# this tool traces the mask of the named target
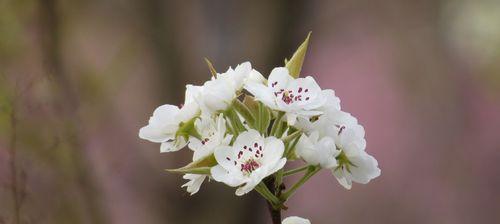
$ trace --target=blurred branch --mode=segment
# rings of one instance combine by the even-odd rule
[[[145,18],[146,32],[150,39],[151,47],[158,70],[159,82],[162,100],[173,102],[177,104],[182,102],[184,90],[183,91],[184,84],[181,77],[183,77],[182,58],[180,54],[179,44],[176,43],[176,35],[180,29],[179,25],[174,21],[174,16],[170,16],[171,13],[165,12],[165,9],[168,3],[169,8],[178,8],[175,3],[161,0],[145,0],[143,3]]]
[[[55,98],[54,106],[61,111],[61,116],[65,124],[63,132],[71,147],[69,152],[74,170],[77,183],[86,207],[91,223],[102,224],[107,223],[104,211],[98,199],[100,198],[95,185],[88,171],[89,166],[83,153],[83,148],[81,134],[79,128],[81,124],[78,114],[79,100],[75,88],[67,77],[64,72],[60,46],[59,46],[61,34],[60,31],[60,19],[57,10],[58,4],[57,0],[43,0],[38,4],[40,13],[40,18],[42,29],[42,50],[44,55],[44,59],[45,68],[49,78],[52,82],[55,93]]]
[[[19,188],[18,181],[18,173],[16,161],[17,153],[17,128],[16,105],[16,96],[14,92],[14,96],[11,102],[10,119],[11,133],[9,145],[10,150],[9,151],[9,164],[11,173],[10,174],[11,181],[10,188],[12,196],[14,213],[14,224],[21,224],[21,212],[22,198],[23,191]]]

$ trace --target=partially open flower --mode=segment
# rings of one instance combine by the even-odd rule
[[[301,136],[296,146],[296,155],[305,160],[308,164],[313,165],[319,165],[323,168],[330,169],[337,167],[337,162],[336,157],[341,153],[336,148],[334,139],[328,136],[320,137],[317,131],[308,136],[304,134]]]
[[[256,97],[255,98],[274,110],[282,111],[286,112],[286,120],[291,125],[295,124],[297,117],[308,118],[322,114],[322,112],[318,109],[325,104],[329,93],[321,90],[321,89],[313,78],[309,76],[305,78],[301,78],[295,79],[289,75],[287,68],[279,67],[272,70],[267,83],[267,86],[260,83],[246,83],[245,88]]]
[[[251,129],[241,133],[236,139],[233,146],[221,146],[215,149],[215,155],[218,165],[211,169],[211,174],[214,180],[221,182],[233,187],[239,187],[236,192],[236,195],[240,196],[249,192],[266,177],[274,173],[285,165],[286,161],[283,157],[284,145],[282,141],[274,137],[263,138],[256,130]]]
[[[356,183],[366,184],[371,180],[379,176],[381,171],[378,167],[378,163],[376,159],[365,151],[366,143],[364,138],[360,139],[358,133],[353,129],[347,127],[339,134],[339,139],[337,142],[337,147],[342,151],[337,158],[339,166],[332,171],[334,176],[335,176],[341,185],[348,189],[352,188],[352,182],[358,182]]]
[[[191,136],[190,141],[188,147],[194,151],[193,156],[193,161],[196,161],[208,156],[213,153],[215,148],[219,146],[227,146],[230,142],[232,135],[226,135],[226,125],[225,120],[222,114],[220,114],[215,121],[211,117],[203,116],[199,118],[195,121],[195,127],[200,135],[201,139]],[[209,175],[201,174],[185,174],[182,178],[190,180],[181,187],[187,187],[187,191],[192,195],[198,192],[203,182]]]
[[[197,99],[204,113],[211,115],[218,111],[226,110],[227,108],[237,96],[238,92],[242,89],[245,82],[260,83],[265,80],[260,73],[252,69],[250,62],[245,62],[240,64],[234,69],[230,68],[224,73],[219,73],[210,80],[204,83],[203,88]]]

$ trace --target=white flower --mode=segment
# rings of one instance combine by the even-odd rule
[[[378,167],[378,163],[376,159],[365,151],[366,143],[365,139],[359,137],[359,133],[354,129],[347,127],[344,129],[340,129],[338,136],[337,146],[341,151],[340,155],[337,157],[339,165],[337,168],[333,169],[333,174],[341,185],[347,189],[352,188],[352,182],[358,182],[356,183],[367,184],[370,180],[380,176],[381,171]]]
[[[176,136],[176,134],[181,124],[181,123],[189,121],[199,115],[200,109],[198,105],[194,100],[193,95],[196,95],[201,90],[198,86],[186,85],[186,96],[184,106],[180,108],[174,105],[165,104],[156,108],[149,120],[149,122],[147,126],[141,128],[139,132],[139,137],[156,143],[161,143],[160,152],[168,152],[177,151],[184,147],[187,143],[187,139],[181,136]]]
[[[209,117],[203,116],[199,118],[195,121],[195,127],[200,135],[201,139],[194,137],[190,137],[190,142],[188,147],[194,151],[193,158],[194,161],[201,159],[213,153],[215,148],[222,145],[228,145],[233,135],[226,135],[226,122],[222,113],[215,120]]]
[[[322,91],[316,82],[312,77],[301,78],[295,79],[289,75],[289,73],[287,69],[283,67],[273,68],[266,86],[260,83],[248,82],[245,86],[246,89],[255,96],[255,98],[274,110],[282,111],[286,112],[286,116],[287,122],[291,125],[293,125],[298,117],[307,118],[322,114],[322,112],[318,109],[323,106],[326,102],[329,91]]]
[[[252,190],[257,185],[266,177],[274,173],[283,167],[286,162],[286,158],[282,158],[284,150],[284,143],[280,140],[274,137],[263,138],[256,130],[251,129],[241,133],[236,139],[233,146],[223,146],[217,147],[214,156],[219,164],[211,169],[211,174],[214,180],[221,182],[233,187],[239,187],[236,191],[236,195],[240,196],[245,194]]]
[[[318,121],[312,122],[305,122],[301,120],[297,123],[307,127],[303,129],[306,133],[310,133],[309,136],[303,135],[297,144],[296,149],[297,155],[313,166],[319,164],[324,168],[330,169],[341,185],[348,189],[352,188],[352,182],[365,184],[380,175],[380,171],[376,159],[365,152],[366,144],[364,128],[358,123],[357,119],[350,114],[334,108],[319,117]],[[332,158],[336,158],[336,164],[332,163]]]
[[[181,186],[182,187],[187,187],[186,191],[190,193],[192,195],[196,194],[199,190],[201,186],[205,179],[208,175],[198,174],[185,174],[183,177],[183,179],[189,180],[188,182]]]
[[[242,89],[245,82],[260,83],[265,80],[261,74],[257,71],[252,69],[250,62],[244,62],[236,67],[235,69],[230,68],[224,73],[217,74],[210,80],[204,83],[202,92],[197,97],[204,113],[209,114],[213,114],[218,111],[226,110],[227,108],[237,96],[237,93]]]
[[[282,221],[282,224],[311,224],[311,222],[307,219],[306,219],[299,217],[295,216],[292,216],[287,218]]]
[[[340,151],[336,149],[336,147],[334,139],[328,136],[320,137],[317,131],[308,136],[304,134],[301,136],[296,146],[296,155],[305,160],[308,164],[313,165],[319,165],[323,168],[330,169],[337,167],[337,162],[336,158],[340,153]]]
[[[195,121],[195,127],[200,135],[202,139],[201,140],[195,137],[190,136],[190,141],[188,147],[194,151],[193,156],[193,161],[199,160],[213,153],[215,148],[222,145],[226,145],[227,146],[230,142],[232,135],[226,135],[226,127],[225,120],[222,114],[220,114],[215,121],[209,117],[202,116]],[[187,187],[187,191],[192,195],[198,192],[203,182],[208,175],[200,174],[185,174],[182,178],[190,180],[181,187]]]

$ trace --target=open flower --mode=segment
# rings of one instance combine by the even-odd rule
[[[286,158],[282,158],[284,150],[284,143],[280,140],[274,137],[263,138],[256,130],[251,129],[241,133],[236,139],[233,146],[221,146],[216,148],[215,155],[218,165],[211,169],[211,174],[214,180],[224,183],[232,187],[239,187],[236,191],[236,195],[240,196],[245,194],[252,190],[257,185],[266,177],[274,173],[283,167],[286,162]]]
[[[215,148],[222,145],[227,146],[230,142],[232,135],[226,135],[226,127],[225,120],[222,114],[220,114],[215,121],[212,118],[203,116],[195,121],[195,127],[200,135],[201,139],[194,137],[190,137],[190,141],[188,147],[194,151],[193,156],[193,161],[199,160],[213,153]],[[182,178],[190,180],[181,187],[187,187],[187,191],[192,195],[198,192],[204,180],[209,176],[204,174],[185,174]]]
[[[307,219],[305,219],[300,217],[294,216],[289,217],[285,218],[282,222],[282,224],[311,224],[311,222]]]
[[[287,122],[291,125],[295,124],[297,117],[309,118],[323,113],[318,109],[326,103],[328,92],[321,89],[313,78],[309,76],[305,78],[294,79],[289,73],[287,69],[283,67],[273,68],[266,85],[259,83],[250,82],[245,85],[245,87],[248,91],[255,96],[255,98],[274,110],[282,111],[286,112],[286,116]]]
[[[263,82],[264,78],[260,73],[252,68],[250,62],[245,62],[232,69],[231,67],[224,73],[219,73],[210,80],[204,83],[202,91],[197,97],[204,113],[209,114],[213,114],[218,111],[226,110],[227,108],[237,96],[238,92],[242,89],[245,82],[258,83]]]
[[[304,134],[301,136],[296,146],[296,154],[301,158],[311,165],[319,165],[323,168],[330,169],[337,167],[337,162],[336,158],[340,153],[340,151],[336,149],[336,147],[334,139],[328,136],[320,137],[317,131],[308,136]]]
[[[185,136],[180,136],[176,134],[182,124],[189,121],[199,115],[200,109],[194,99],[194,95],[197,95],[201,88],[196,86],[188,85],[186,87],[186,96],[184,106],[180,108],[174,105],[165,104],[156,108],[149,120],[148,125],[140,129],[139,133],[139,137],[146,140],[157,143],[161,143],[160,152],[167,152],[178,151],[186,145],[188,140]]]

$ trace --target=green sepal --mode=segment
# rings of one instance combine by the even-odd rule
[[[302,67],[305,56],[307,51],[309,40],[311,33],[312,32],[309,32],[305,40],[298,48],[295,52],[290,60],[285,60],[285,66],[289,71],[289,73],[292,77],[297,78],[299,77]]]
[[[195,161],[194,161],[183,167],[175,169],[166,169],[166,171],[174,173],[180,173],[187,174],[185,173],[198,174],[210,174],[210,168],[218,164],[213,153],[210,155],[205,157],[199,160]]]
[[[258,105],[259,117],[258,115],[257,121],[259,124],[258,126],[261,134],[267,134],[268,129],[271,121],[271,113],[268,107],[266,107],[263,103],[259,102]]]
[[[241,115],[250,126],[254,126],[253,125],[255,121],[255,116],[247,106],[239,100],[237,99],[235,99],[232,104],[234,109]]]
[[[201,139],[201,135],[198,132],[195,127],[195,120],[198,118],[196,117],[185,122],[181,122],[179,125],[179,128],[176,133],[176,137],[177,137],[181,136],[185,138],[186,142],[189,138],[189,136],[191,136]]]

